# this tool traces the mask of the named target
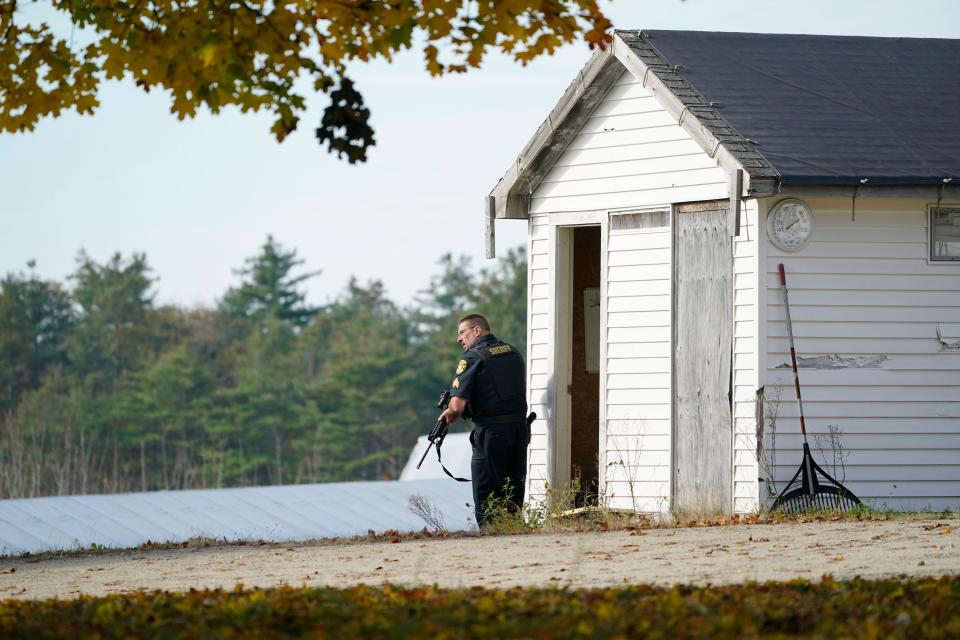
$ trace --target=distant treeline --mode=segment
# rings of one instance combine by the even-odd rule
[[[239,282],[213,308],[197,309],[155,305],[151,272],[145,255],[115,256],[102,265],[81,251],[76,270],[65,283],[41,279],[35,272],[9,273],[0,282],[0,498],[72,494],[397,478],[417,437],[434,424],[438,394],[450,381],[460,349],[455,342],[457,317],[476,310],[489,316],[496,334],[526,350],[526,264],[523,249],[513,249],[492,269],[474,270],[468,257],[443,256],[436,274],[409,308],[390,301],[380,282],[360,283],[353,278],[339,297],[326,306],[310,306],[301,290],[303,282],[319,273],[303,272],[295,252],[270,239],[237,273]]]

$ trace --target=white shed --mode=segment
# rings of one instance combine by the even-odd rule
[[[801,445],[778,265],[786,266],[810,444],[817,461],[867,503],[897,509],[939,509],[960,507],[960,188],[960,41],[952,40],[618,30],[611,46],[594,54],[487,199],[487,255],[493,257],[494,219],[527,219],[529,228],[528,369],[529,402],[537,414],[529,451],[527,496],[537,500],[576,475],[607,504],[648,512],[745,513],[769,505],[774,489],[782,489],[800,464]],[[812,220],[793,228],[800,207],[809,210]]]

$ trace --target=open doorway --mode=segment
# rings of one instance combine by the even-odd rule
[[[576,507],[598,503],[599,481],[598,459],[600,443],[600,355],[601,229],[599,225],[562,228],[560,243],[561,258],[558,284],[558,379],[566,383],[557,386],[561,392],[565,385],[565,401],[558,406],[562,422],[558,426],[557,481],[578,479],[580,488],[575,498]]]

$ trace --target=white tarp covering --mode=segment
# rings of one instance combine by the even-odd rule
[[[446,435],[441,448],[442,462],[453,475],[463,478],[471,478],[470,462],[472,455],[472,446],[469,441],[469,433],[455,433]],[[418,440],[407,462],[400,475],[400,480],[446,479],[451,482],[449,477],[444,473],[438,461],[435,449],[431,449],[420,469],[415,468],[428,447],[429,443],[427,436],[423,434]]]
[[[291,541],[365,534],[371,529],[379,533],[388,530],[409,531],[423,529],[427,523],[410,510],[409,497],[417,494],[442,515],[446,530],[473,529],[471,484],[456,482],[441,474],[443,479],[291,485],[265,487],[49,497],[0,501],[0,555],[89,548],[93,545],[119,548],[134,547],[147,542],[179,542],[195,537],[231,540]]]

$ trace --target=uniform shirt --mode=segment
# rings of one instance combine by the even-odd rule
[[[471,401],[477,375],[482,365],[482,359],[473,349],[482,346],[490,345],[499,342],[492,332],[480,337],[471,350],[466,351],[458,362],[455,375],[450,388],[450,396],[462,398],[467,401]]]
[[[523,360],[512,346],[502,343],[492,334],[487,334],[476,341],[474,347],[467,351],[458,363],[457,370],[450,389],[451,395],[469,401],[464,416],[476,423],[486,423],[493,420],[500,421],[504,418],[521,419],[526,412],[524,370]]]

